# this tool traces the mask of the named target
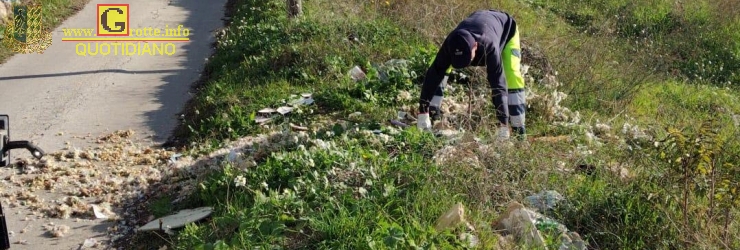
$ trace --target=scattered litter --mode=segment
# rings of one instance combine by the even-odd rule
[[[448,129],[444,129],[436,132],[435,133],[436,136],[448,138],[453,138],[457,136],[461,132],[454,130]]]
[[[398,111],[398,114],[397,119],[402,120],[406,119],[407,113],[407,112],[402,111]]]
[[[404,123],[397,120],[390,120],[390,123],[396,126],[398,126],[402,128],[406,128],[410,126],[409,125]]]
[[[349,118],[354,118],[363,114],[360,112],[353,112],[355,113],[351,113],[348,117]]]
[[[309,105],[314,103],[314,99],[310,97],[308,98],[302,99],[305,101],[303,101],[305,105]]]
[[[49,234],[51,234],[53,237],[60,238],[64,237],[69,233],[70,227],[65,225],[54,225],[53,223],[49,223],[51,224],[45,225],[45,228]]]
[[[232,163],[236,161],[237,155],[236,150],[232,150],[234,149],[230,150],[227,160]]]
[[[89,248],[96,248],[98,245],[99,247],[99,242],[95,239],[91,238],[87,238],[82,244],[80,248],[82,249]]]
[[[294,108],[286,106],[282,106],[277,109],[277,112],[283,115],[284,115],[291,112]]]
[[[180,157],[183,155],[178,153],[177,154],[173,154],[170,158],[170,163],[174,163],[177,162],[177,161],[179,158]]]
[[[256,117],[255,120],[255,122],[259,124],[263,124],[271,120],[272,120],[272,118],[266,117]]]
[[[266,108],[259,110],[258,113],[265,114],[269,114],[277,112],[277,110],[272,108]]]
[[[566,227],[558,222],[532,210],[526,208],[521,204],[517,202],[511,202],[504,213],[492,225],[494,229],[499,230],[503,233],[513,235],[518,240],[531,248],[542,249],[546,248],[545,240],[542,233],[553,233],[562,239],[560,249],[569,249],[586,250],[585,243],[577,233],[568,231]]]
[[[295,106],[302,105],[309,105],[313,103],[314,103],[314,99],[312,98],[312,94],[308,93],[303,93],[302,95],[301,93],[301,98],[296,99],[292,101],[291,102],[290,104]]]
[[[540,193],[526,197],[525,199],[531,206],[535,207],[538,211],[543,212],[552,209],[556,206],[558,202],[559,202],[565,199],[561,194],[556,191],[550,190],[546,191],[541,191]]]
[[[299,131],[307,131],[309,130],[308,127],[300,126],[296,125],[292,123],[289,124],[292,129]]]
[[[479,245],[479,241],[478,237],[470,233],[462,233],[459,235],[459,239],[462,241],[467,241],[468,245],[473,248],[478,246]]]
[[[188,209],[182,210],[175,214],[156,219],[141,227],[136,231],[150,231],[157,230],[174,229],[182,227],[189,223],[198,221],[209,216],[212,213],[213,209],[212,207],[203,207],[199,208],[193,209]]]
[[[108,219],[112,217],[114,215],[110,208],[110,204],[104,203],[103,204],[97,205],[91,205],[93,209],[94,214],[97,219]]]
[[[350,77],[355,81],[358,81],[363,79],[367,76],[366,75],[359,66],[354,66],[349,72]]]

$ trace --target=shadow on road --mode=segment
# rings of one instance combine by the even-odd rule
[[[0,77],[0,81],[4,81],[24,79],[40,78],[57,77],[79,75],[91,74],[106,73],[111,73],[134,74],[153,74],[172,73],[176,73],[182,70],[154,70],[138,71],[134,71],[119,69],[107,69],[105,70],[79,71],[79,72],[56,73],[48,74],[26,75],[5,77]]]
[[[215,40],[215,30],[219,29],[224,26],[222,19],[227,0],[213,1],[191,0],[172,0],[169,5],[182,8],[188,12],[186,20],[181,24],[190,29],[190,41],[183,46],[174,56],[173,60],[179,62],[176,71],[163,78],[164,84],[158,87],[155,94],[155,100],[159,101],[160,109],[144,113],[149,129],[155,133],[155,137],[164,140],[169,138],[179,122],[178,115],[182,112],[183,108],[191,97],[190,91],[193,84],[197,82],[207,59],[211,56],[213,49],[212,45]],[[206,13],[221,13],[217,17]]]
[[[169,5],[180,7],[189,12],[183,25],[191,30],[190,41],[182,47],[172,59],[180,63],[175,67],[179,70],[170,70],[163,79],[165,83],[156,90],[154,98],[160,106],[158,109],[145,113],[147,126],[159,138],[168,139],[179,124],[180,120],[172,118],[183,112],[185,106],[192,97],[190,93],[193,86],[200,80],[207,59],[212,55],[215,31],[224,26],[223,18],[229,11],[229,4],[233,4],[234,0],[205,1],[199,0],[172,0]],[[182,174],[186,172],[197,172],[197,168],[209,168],[212,162],[200,160],[193,162],[191,166],[182,168],[180,173],[163,174],[160,181],[152,184],[137,197],[132,197],[122,203],[128,205],[123,209],[130,213],[123,218],[130,230],[143,226],[154,218],[150,203],[161,198],[175,198],[181,190],[183,184],[173,184],[183,182],[190,183],[197,188],[196,176]],[[168,240],[162,240],[168,235],[160,231],[153,234],[129,232],[112,244],[116,247],[121,247],[127,249],[157,249],[162,245],[166,245]],[[178,205],[171,204],[170,210],[176,213]],[[189,204],[184,206],[199,206],[187,201],[182,201]],[[218,13],[221,15],[215,16],[205,13]],[[186,175],[184,179],[174,175]],[[171,169],[172,166],[163,166]],[[223,153],[218,156],[223,157]]]

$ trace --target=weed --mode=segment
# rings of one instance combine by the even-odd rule
[[[533,102],[528,117],[529,130],[539,139],[509,147],[490,141],[492,112],[484,69],[463,69],[472,78],[468,86],[452,83],[443,105],[453,107],[451,127],[465,130],[458,140],[448,141],[414,129],[398,130],[383,123],[400,111],[413,110],[423,76],[441,41],[460,19],[475,9],[490,8],[491,3],[479,1],[306,1],[303,17],[288,20],[283,1],[239,0],[231,24],[219,38],[218,49],[206,70],[213,78],[202,86],[185,123],[189,130],[180,132],[194,143],[216,148],[225,140],[274,131],[280,138],[251,152],[257,166],[244,169],[226,161],[199,186],[195,199],[217,208],[210,222],[189,225],[177,235],[176,247],[186,249],[214,248],[363,249],[419,248],[465,248],[465,244],[450,229],[438,233],[432,226],[437,217],[458,201],[465,204],[483,248],[492,248],[500,239],[489,225],[509,202],[548,189],[564,193],[567,202],[548,214],[583,236],[594,249],[714,248],[739,245],[733,235],[740,230],[731,219],[737,217],[737,143],[732,140],[737,127],[730,125],[740,111],[735,100],[738,92],[693,80],[701,77],[715,83],[735,77],[728,71],[735,59],[710,56],[735,50],[732,43],[720,47],[716,42],[739,34],[735,31],[709,28],[725,23],[711,15],[723,4],[704,1],[677,4],[672,1],[494,1],[494,7],[510,11],[519,21],[524,42],[524,61],[533,67],[527,77],[528,87],[541,98],[557,99],[563,91],[567,99]],[[254,121],[256,110],[283,105],[295,94],[312,92],[316,103],[262,125]],[[346,74],[356,65],[366,73],[366,78],[355,81]],[[286,123],[310,124],[309,133],[287,130]],[[704,66],[693,68],[684,63],[696,63],[706,59]],[[548,141],[549,136],[565,136],[566,140]]]

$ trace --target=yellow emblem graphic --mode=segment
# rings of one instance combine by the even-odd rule
[[[42,11],[41,5],[35,3],[27,5],[13,5],[13,20],[8,23],[2,39],[2,44],[10,49],[14,52],[24,54],[37,53],[41,54],[52,44],[52,34],[45,31],[41,17]]]
[[[97,20],[98,18],[97,36],[130,36],[130,30],[128,26],[129,22],[129,4],[97,4]]]

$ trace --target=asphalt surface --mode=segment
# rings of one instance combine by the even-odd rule
[[[0,66],[0,114],[10,114],[11,140],[30,140],[47,152],[62,150],[69,141],[79,148],[88,146],[83,140],[74,140],[74,136],[99,135],[118,130],[133,129],[138,138],[149,140],[153,144],[163,143],[177,124],[179,113],[190,96],[189,91],[193,82],[197,80],[207,58],[212,53],[211,44],[214,40],[215,30],[222,26],[225,0],[186,0],[178,1],[156,0],[121,0],[112,2],[92,0],[85,8],[62,24],[53,32],[53,44],[42,54],[18,54]],[[176,26],[181,24],[190,29],[190,42],[174,43],[177,52],[172,56],[127,56],[117,55],[81,57],[76,54],[76,42],[62,42],[62,28],[94,28],[96,23],[96,5],[103,3],[130,3],[130,22],[132,28]],[[106,230],[110,223],[101,220],[81,221],[54,219],[43,219],[32,221],[21,221],[30,211],[21,207],[12,208],[3,203],[12,243],[22,238],[28,244],[13,244],[11,249],[78,249],[85,239],[94,238],[101,242],[106,240]],[[55,238],[46,234],[42,227],[49,222],[68,225],[72,229],[64,238]],[[31,156],[25,150],[12,151],[12,158]],[[0,170],[2,181],[9,175],[18,175],[18,171]],[[59,197],[47,196],[46,200]]]

